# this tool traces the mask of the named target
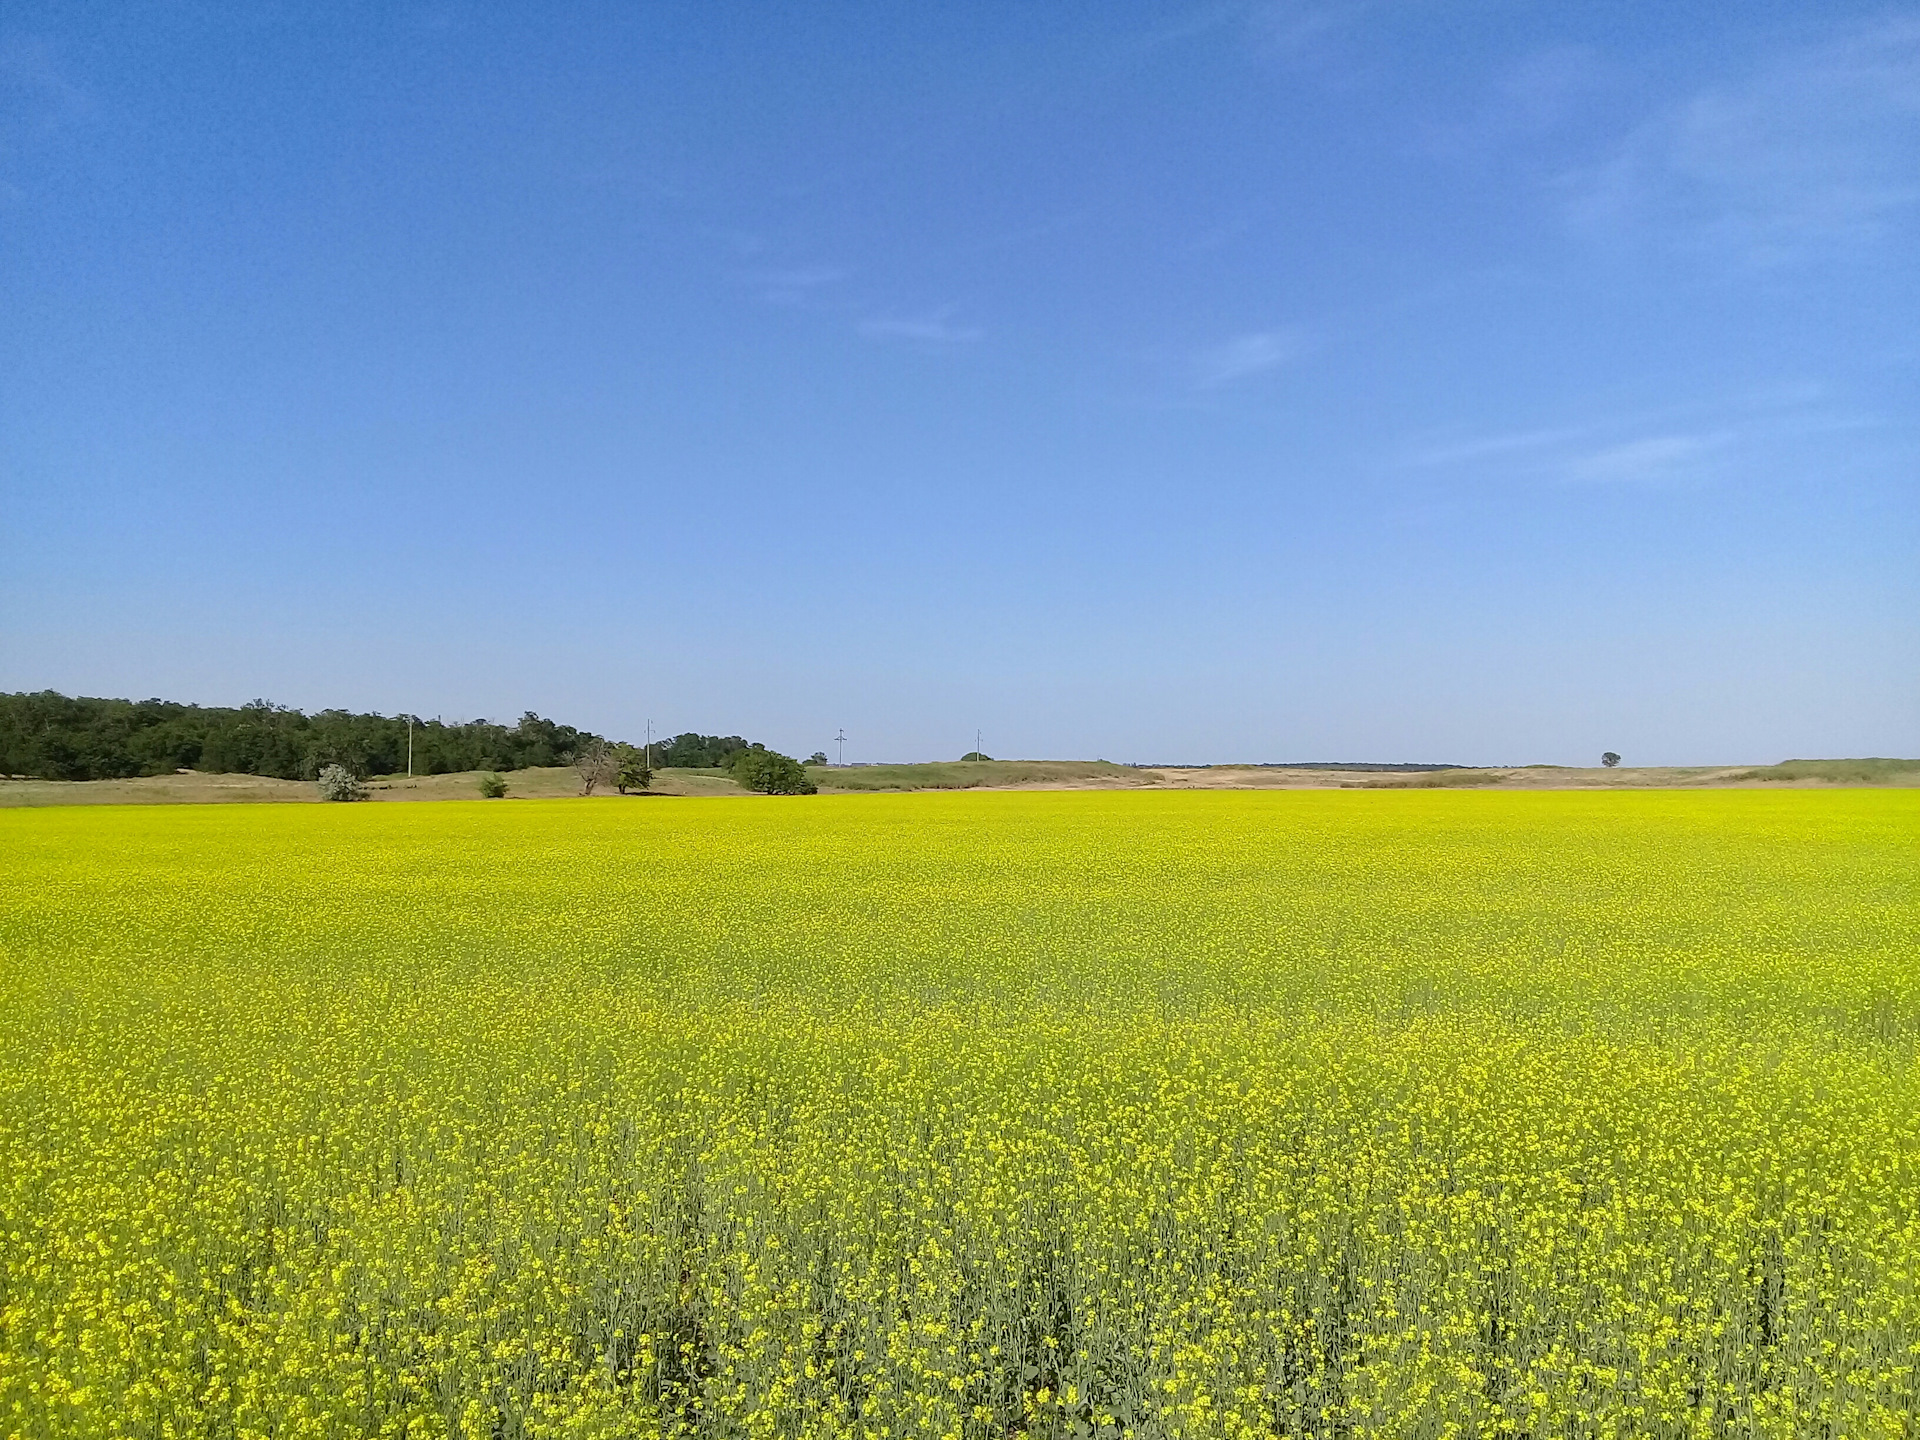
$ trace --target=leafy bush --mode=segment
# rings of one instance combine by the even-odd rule
[[[478,788],[484,798],[503,798],[507,793],[508,786],[504,778],[496,773],[489,772],[481,774],[478,780]]]
[[[320,770],[316,782],[322,798],[328,801],[343,802],[359,801],[366,798],[365,786],[349,770],[339,764],[328,764]]]
[[[729,758],[728,769],[738,783],[745,788],[767,794],[817,794],[817,786],[809,777],[800,762],[792,758],[756,745],[737,752]]]

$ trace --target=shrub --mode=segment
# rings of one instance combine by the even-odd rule
[[[323,799],[336,802],[350,802],[366,799],[365,786],[348,770],[339,764],[328,764],[320,770],[316,783]]]
[[[768,794],[817,794],[817,786],[809,777],[800,762],[782,754],[756,746],[735,753],[729,760],[728,769],[739,784],[748,789]]]
[[[489,772],[479,776],[478,787],[483,798],[502,798],[506,795],[508,787],[504,778],[497,773]]]

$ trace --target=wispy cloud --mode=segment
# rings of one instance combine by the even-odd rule
[[[1478,163],[1498,156],[1499,163],[1508,164],[1516,148],[1557,138],[1618,83],[1617,70],[1586,46],[1564,45],[1536,49],[1522,56],[1497,77],[1474,110],[1457,120],[1434,122],[1419,138],[1425,148],[1445,160]]]
[[[1365,0],[1269,0],[1250,9],[1247,21],[1257,53],[1292,63],[1310,58],[1331,38],[1358,21],[1370,7]]]
[[[49,135],[71,122],[93,115],[96,105],[90,93],[67,77],[49,44],[36,38],[16,36],[0,39],[0,156],[8,155],[29,140]]]
[[[1403,457],[1401,464],[1415,468],[1441,467],[1469,462],[1536,453],[1549,448],[1574,443],[1591,435],[1589,427],[1524,430],[1480,436],[1461,441],[1442,443],[1420,447]]]
[[[1411,448],[1397,460],[1395,468],[1461,472],[1487,477],[1576,485],[1691,485],[1715,482],[1744,467],[1760,464],[1798,442],[1814,442],[1821,436],[1872,429],[1881,423],[1875,418],[1822,405],[1817,389],[1791,387],[1719,403],[1685,404],[1654,411],[1600,417],[1579,425],[1522,429],[1431,441]]]
[[[849,272],[842,268],[822,265],[781,269],[777,268],[743,271],[736,278],[742,283],[755,289],[762,299],[771,304],[798,305],[806,303],[826,290],[845,280]]]
[[[1297,329],[1285,329],[1244,334],[1195,355],[1192,360],[1192,380],[1197,388],[1207,389],[1225,386],[1272,369],[1298,358],[1304,349],[1304,337]]]
[[[1561,177],[1566,214],[1575,231],[1613,243],[1662,243],[1760,266],[1787,263],[1873,245],[1909,223],[1920,204],[1920,20],[1900,19],[1849,32],[1820,45],[1777,52],[1734,81],[1699,92],[1647,120],[1600,162]]]
[[[983,338],[984,331],[976,326],[954,324],[951,318],[957,306],[947,306],[916,316],[876,316],[860,322],[860,332],[874,339],[911,341],[934,345],[951,345],[975,342]]]
[[[1703,466],[1733,445],[1739,436],[1729,430],[1652,435],[1569,455],[1561,466],[1562,477],[1569,482],[1651,484],[1702,478]]]

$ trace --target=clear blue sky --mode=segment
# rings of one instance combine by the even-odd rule
[[[1876,4],[719,5],[135,5],[10,0],[0,11],[0,688],[512,718],[527,707],[624,737],[655,728],[739,732],[804,755],[846,727],[850,760],[956,757],[981,729],[989,753],[1150,761],[1320,758],[1589,763],[1605,747],[1644,764],[1920,751],[1920,7]]]

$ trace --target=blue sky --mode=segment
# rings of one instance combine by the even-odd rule
[[[1370,759],[1588,763],[1605,747],[1647,764],[1920,751],[1920,8],[1839,3],[772,6],[90,5],[13,0],[0,11],[0,688],[511,717],[528,708],[609,732],[736,731],[804,755],[846,727],[850,760],[945,758],[964,751],[1147,761]]]

